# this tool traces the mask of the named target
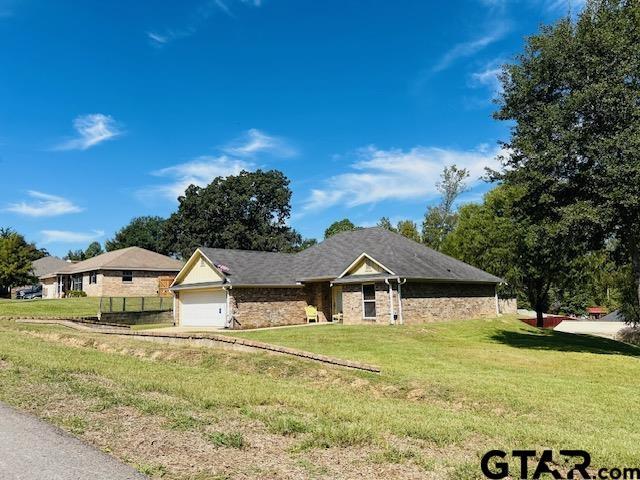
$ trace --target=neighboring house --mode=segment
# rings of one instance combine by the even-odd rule
[[[162,289],[163,283],[168,286],[183,266],[184,262],[138,247],[130,247],[108,252],[77,263],[67,264],[63,267],[40,277],[43,284],[43,298],[63,298],[69,290],[84,291],[89,296],[95,297],[104,296],[122,296],[126,297],[141,296],[157,296]]]
[[[32,272],[35,277],[39,278],[60,269],[64,268],[69,265],[68,262],[57,257],[53,256],[47,256],[32,262]],[[19,287],[15,287],[11,289],[11,297],[14,298],[19,290],[30,287],[32,285],[27,285]]]
[[[251,328],[306,323],[305,307],[317,307],[319,322],[337,320],[349,324],[410,324],[447,319],[493,316],[498,313],[497,285],[501,279],[385,229],[376,227],[337,234],[318,244],[296,254],[204,248],[199,248],[186,263],[171,288],[176,298],[174,315],[177,324],[184,326],[212,326],[238,328]]]
[[[603,317],[606,316],[608,312],[606,308],[599,306],[595,306],[593,307],[589,307],[586,309],[588,316],[589,320],[598,320]]]

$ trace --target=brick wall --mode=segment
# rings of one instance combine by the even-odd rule
[[[389,297],[389,286],[384,283],[380,282],[375,284],[376,316],[375,320],[363,319],[362,288],[361,284],[349,284],[343,285],[343,324],[373,324],[388,325],[390,322]],[[398,313],[398,308],[397,285],[392,284],[392,295],[394,307],[394,311]]]
[[[306,323],[305,307],[307,306],[308,291],[304,288],[234,288],[229,291],[231,310],[236,321],[234,328],[243,329]]]
[[[402,304],[403,316],[405,324],[412,324],[443,320],[473,318],[496,315],[495,290],[494,285],[455,284],[413,283],[406,282],[402,287]],[[376,284],[376,321],[363,319],[362,293],[360,284],[343,285],[343,323],[348,324],[373,324],[386,325],[390,324],[388,286],[381,282]],[[399,314],[397,286],[393,281],[392,295],[395,315]]]
[[[103,296],[123,296],[127,297],[144,296],[154,296],[158,295],[158,278],[164,276],[175,275],[175,272],[161,272],[139,271],[133,271],[133,281],[129,283],[122,282],[122,271],[104,271],[99,277],[98,289],[100,293],[96,294]],[[88,277],[86,285],[88,288]]]
[[[90,276],[90,272],[83,273],[83,289],[89,297],[96,297],[101,296],[102,291],[103,279],[103,272],[98,272],[96,276],[96,284],[89,284]]]
[[[150,311],[146,312],[126,312],[104,313],[100,313],[100,321],[105,323],[127,325],[155,324],[156,323],[174,323],[173,315],[171,311]]]
[[[43,285],[43,298],[57,298],[57,280],[54,276],[53,278],[48,278],[41,281]]]
[[[421,323],[444,320],[476,318],[486,316],[496,316],[495,285],[469,284],[407,283],[402,286],[403,310],[404,323],[409,324]]]
[[[498,301],[499,312],[502,314],[517,314],[517,298],[499,298]]]

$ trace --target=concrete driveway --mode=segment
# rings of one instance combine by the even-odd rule
[[[61,430],[30,415],[20,413],[0,402],[0,478],[10,480],[140,480],[148,478],[126,465],[69,435]]]
[[[587,334],[613,339],[618,332],[626,326],[625,322],[605,321],[571,321],[565,320],[555,327],[554,330],[568,333]]]

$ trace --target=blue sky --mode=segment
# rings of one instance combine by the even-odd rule
[[[475,201],[490,187],[478,180],[485,166],[494,166],[499,140],[506,140],[509,126],[491,119],[498,67],[521,51],[524,36],[535,32],[540,24],[552,22],[568,12],[567,0],[370,1],[336,0],[190,0],[175,2],[0,0],[0,225],[12,227],[55,254],[109,238],[135,215],[168,215],[177,207],[176,196],[188,183],[207,184],[214,176],[235,173],[241,169],[272,168],[282,170],[290,179],[294,194],[291,224],[306,237],[319,237],[332,221],[346,217],[361,225],[373,225],[382,216],[420,221],[428,204],[436,202],[435,184],[444,165],[455,163],[471,170],[470,189],[463,200]],[[582,3],[573,0],[574,12]]]

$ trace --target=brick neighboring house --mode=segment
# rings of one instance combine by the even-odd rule
[[[71,264],[64,260],[54,256],[47,256],[32,262],[32,274],[39,279],[41,277],[51,273],[59,269],[65,268]],[[11,298],[16,298],[17,292],[22,289],[30,287],[29,285],[24,285],[26,286],[15,287],[11,289]]]
[[[184,262],[138,247],[129,247],[122,249],[108,252],[80,262],[66,265],[40,277],[43,287],[43,298],[63,298],[69,290],[77,290],[84,291],[89,297],[112,296],[132,297],[137,296],[155,296],[159,294],[161,280],[168,278],[170,283],[183,266]]]
[[[346,324],[413,324],[440,320],[494,316],[500,312],[496,289],[501,279],[385,229],[376,227],[337,234],[315,246],[294,254],[205,248],[198,248],[180,272],[171,288],[176,298],[174,316],[177,324],[185,326],[215,326],[241,329],[306,323],[305,307],[312,305],[318,309],[318,322],[341,321]]]

